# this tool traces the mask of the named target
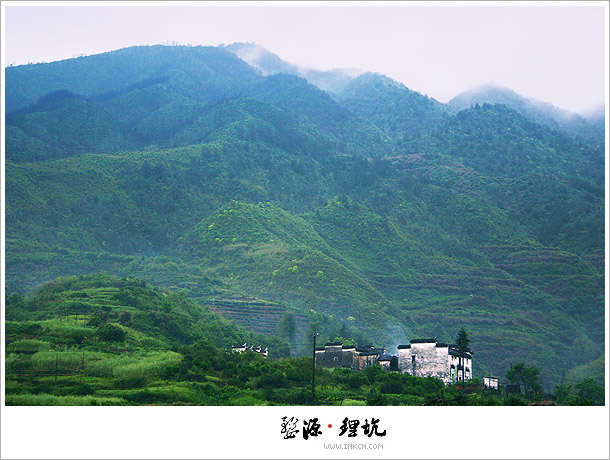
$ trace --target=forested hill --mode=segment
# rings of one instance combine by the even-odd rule
[[[604,124],[596,122],[595,117],[589,120],[576,113],[561,109],[543,101],[524,97],[507,88],[495,85],[485,85],[460,94],[448,102],[448,105],[455,113],[478,104],[502,104],[516,111],[535,122],[567,134],[576,138],[581,138],[596,143],[604,143]]]
[[[52,278],[100,272],[122,277],[135,276],[180,293],[263,334],[284,335],[294,354],[307,351],[307,334],[318,330],[324,339],[372,343],[394,353],[396,345],[420,336],[450,340],[462,326],[470,333],[476,358],[475,373],[504,373],[511,363],[523,361],[543,367],[545,382],[558,383],[569,370],[596,360],[604,353],[604,146],[545,126],[505,105],[479,105],[454,113],[449,107],[378,74],[362,74],[329,93],[296,75],[263,74],[226,48],[153,46],[132,48],[53,63],[6,68],[6,294],[31,292]]]

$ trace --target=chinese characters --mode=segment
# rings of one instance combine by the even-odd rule
[[[386,430],[381,431],[379,424],[381,420],[373,417],[364,419],[364,423],[358,420],[345,417],[342,421],[339,430],[338,436],[355,437],[361,434],[368,437],[376,436],[381,437],[386,436]],[[322,435],[321,424],[318,418],[311,418],[303,421],[302,431],[298,429],[299,418],[283,416],[281,424],[281,434],[283,434],[285,439],[295,439],[300,431],[303,439],[307,440],[311,437],[317,437]],[[328,428],[332,429],[332,424],[328,424]]]

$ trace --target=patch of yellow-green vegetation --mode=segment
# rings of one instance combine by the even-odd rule
[[[31,358],[32,368],[39,370],[53,370],[56,366],[60,369],[81,368],[84,362],[85,368],[100,360],[107,359],[112,355],[108,353],[100,352],[74,350],[72,351],[44,351],[35,353]]]
[[[73,336],[79,334],[86,335],[95,333],[95,329],[84,325],[79,325],[69,321],[57,319],[52,319],[41,321],[39,323],[48,335],[61,336]]]
[[[40,340],[34,339],[22,339],[8,344],[7,343],[6,350],[7,353],[34,353],[40,351],[47,350],[52,347],[48,342]]]
[[[353,399],[346,398],[339,403],[339,405],[344,406],[367,406],[366,401]]]
[[[115,355],[104,359],[93,362],[86,370],[86,374],[102,377],[129,378],[151,379],[159,376],[169,366],[177,364],[182,360],[182,355],[171,351],[164,352],[140,352]]]
[[[100,406],[111,406],[124,405],[127,403],[124,399],[115,397],[78,396],[59,396],[47,394],[10,394],[5,396],[6,405],[13,406]]]

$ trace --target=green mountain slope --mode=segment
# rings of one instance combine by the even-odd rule
[[[31,82],[32,104],[11,113],[7,120],[6,206],[6,294],[30,292],[53,278],[104,271],[119,277],[135,276],[176,291],[260,331],[280,334],[282,318],[295,314],[298,331],[291,351],[305,352],[308,333],[317,328],[325,339],[344,338],[384,346],[393,353],[395,345],[420,336],[453,337],[462,325],[471,335],[479,370],[502,375],[511,363],[523,361],[543,367],[546,382],[558,382],[566,371],[597,358],[604,350],[604,300],[603,281],[604,189],[603,150],[537,124],[505,106],[479,106],[451,115],[439,103],[381,76],[369,74],[352,80],[337,100],[298,77],[287,75],[262,76],[227,50],[178,47],[133,48],[55,64],[7,69],[7,92],[25,98],[17,76]],[[125,75],[114,66],[122,62],[132,73]],[[62,86],[68,91],[39,98]],[[74,82],[74,68],[82,72],[82,81]],[[66,75],[49,74],[49,69],[61,69]]]
[[[6,321],[26,320],[35,321],[62,320],[68,327],[70,320],[78,325],[77,314],[87,318],[90,323],[97,322],[97,326],[109,323],[117,323],[148,336],[156,338],[167,345],[193,343],[204,338],[221,347],[228,347],[250,341],[265,340],[268,345],[274,345],[279,355],[286,352],[285,346],[277,339],[254,334],[243,329],[207,308],[197,305],[183,296],[153,287],[138,279],[130,278],[116,278],[99,274],[78,277],[60,278],[46,284],[31,295],[25,298],[17,296],[10,297],[7,306]]]
[[[328,94],[308,83],[304,79],[284,74],[270,76],[255,83],[252,90],[252,96],[271,103],[290,113],[294,114],[306,123],[323,133],[333,143],[333,150],[343,153],[357,153],[369,156],[377,156],[391,153],[391,143],[378,128],[372,126],[362,118],[357,117],[348,110],[335,102]]]
[[[261,76],[230,52],[215,48],[153,47],[138,53],[139,48],[121,50],[91,59],[62,61],[51,67],[20,67],[7,69],[7,85],[9,91],[21,94],[22,101],[38,97],[37,101],[10,113],[7,122],[19,130],[11,129],[8,158],[16,162],[81,154],[86,152],[113,153],[121,151],[184,146],[209,140],[227,128],[251,141],[251,136],[263,136],[265,140],[274,139],[284,148],[304,150],[311,154],[356,153],[368,156],[384,155],[391,151],[391,141],[377,128],[339,105],[329,96],[302,78],[286,75]],[[57,72],[70,73],[86,65],[96,66],[105,61],[104,69],[122,64],[134,71],[131,75],[116,74],[117,82],[107,85],[100,84],[105,75],[86,75],[77,83]],[[132,54],[161,66],[157,71],[140,69],[138,62],[133,62]],[[27,79],[44,81],[38,86],[23,89],[18,84]],[[297,147],[305,139],[296,131],[307,132],[320,142],[311,146],[311,139],[306,139],[303,148]],[[49,144],[52,149],[43,156],[41,144]],[[121,81],[130,83],[113,90]],[[275,128],[285,132],[275,133]],[[51,91],[38,96],[44,90]]]
[[[599,144],[604,142],[604,124],[591,123],[578,114],[561,109],[545,102],[521,96],[508,88],[492,85],[486,85],[460,94],[449,101],[447,105],[456,112],[462,111],[478,104],[502,104],[514,110],[534,122],[565,133],[576,138],[581,138]]]
[[[344,71],[336,69],[326,71],[322,71],[314,69],[302,68],[283,61],[280,57],[261,46],[254,43],[235,43],[225,46],[225,49],[232,52],[265,75],[286,74],[295,75],[304,78],[310,83],[325,91],[335,94],[340,93],[344,88],[354,77],[353,75],[354,71]]]
[[[46,144],[50,147],[47,156],[59,157],[66,155],[73,155],[88,152],[102,153],[119,151],[133,148],[138,144],[133,134],[99,106],[66,92],[62,91],[48,94],[35,105],[30,107],[26,110],[15,113],[8,118],[7,123],[35,140],[39,145],[35,146],[30,143],[27,148],[41,150],[40,144]],[[15,161],[28,161],[40,159],[41,154],[19,152],[18,142],[11,139],[7,145],[7,157]],[[15,135],[14,129],[8,133]]]
[[[435,100],[407,88],[402,84],[380,74],[367,73],[357,77],[348,84],[340,94],[339,101],[356,114],[369,120],[392,137],[402,152],[411,153],[419,153],[420,148],[417,139],[428,134],[436,128],[447,116],[443,105]]]
[[[59,149],[29,135],[19,128],[15,126],[5,125],[5,149],[6,159],[15,162],[23,162],[42,161],[53,158],[64,157],[68,155]]]
[[[338,199],[300,218],[275,206],[235,203],[215,209],[213,203],[197,204],[204,196],[247,196],[251,188],[231,187],[231,182],[200,182],[186,194],[172,196],[172,183],[185,183],[204,149],[207,159],[196,170],[206,171],[218,161],[205,146],[135,155],[83,157],[63,161],[65,165],[57,170],[52,163],[24,165],[24,178],[15,178],[19,166],[13,165],[6,186],[23,188],[19,203],[9,199],[7,222],[20,222],[22,230],[12,226],[7,241],[9,271],[6,278],[10,289],[53,276],[87,272],[99,267],[122,276],[132,273],[170,287],[179,288],[208,306],[214,297],[243,292],[291,307],[311,322],[309,309],[330,316],[328,334],[355,319],[353,334],[363,334],[390,348],[410,337],[422,335],[453,336],[455,324],[467,326],[479,351],[480,367],[493,371],[510,363],[512,358],[539,341],[555,344],[526,356],[546,369],[555,369],[562,363],[594,358],[600,343],[599,317],[603,317],[603,277],[582,259],[579,270],[566,271],[553,261],[554,278],[542,277],[540,263],[513,269],[493,248],[501,242],[526,241],[525,234],[508,221],[491,219],[492,204],[476,218],[456,225],[463,213],[474,216],[481,203],[456,190],[448,201],[438,185],[429,185],[410,197],[409,170],[391,182],[398,193],[380,206],[378,197],[385,184],[369,183],[368,202],[386,217],[355,201]],[[89,188],[106,192],[98,197],[98,203],[112,203],[112,220],[103,220],[104,205],[84,215],[81,200],[74,195],[76,183],[83,184],[82,194]],[[46,200],[32,201],[44,185],[29,170],[55,171],[55,206],[50,208]],[[300,206],[278,189],[274,199],[292,208]],[[564,290],[573,291],[575,286],[586,289],[581,296],[563,300]],[[260,170],[255,167],[243,169],[242,180],[256,177]],[[289,168],[280,173],[278,183],[285,184],[296,171]],[[534,258],[545,258],[548,249],[531,247]],[[254,310],[241,317],[245,323],[264,314]],[[323,184],[323,175],[307,174],[308,179]],[[578,313],[579,301],[595,308]],[[558,343],[579,343],[578,352]],[[547,379],[559,379],[557,372],[547,372]],[[157,199],[149,199],[139,193],[144,189]],[[51,224],[35,227],[41,217]],[[350,178],[354,172],[343,168],[344,174]],[[36,242],[45,234],[44,247]],[[74,168],[72,179],[65,172]],[[231,168],[231,162],[216,167]],[[270,327],[277,328],[278,316]],[[383,179],[389,181],[398,170]],[[325,190],[339,189],[328,185]]]
[[[531,236],[546,245],[551,244],[570,249],[579,248],[601,248],[603,239],[603,219],[600,205],[604,191],[603,150],[584,146],[532,122],[503,106],[484,106],[463,111],[447,121],[443,128],[435,134],[440,149],[474,170],[493,177],[497,184],[487,184],[498,187],[490,194],[498,205],[511,211],[510,217],[520,222],[529,231]]]
[[[30,105],[46,94],[59,90],[69,90],[84,97],[99,100],[108,99],[147,86],[154,82],[170,79],[175,82],[185,96],[199,99],[203,101],[216,101],[239,94],[244,84],[256,78],[256,71],[231,53],[220,48],[208,47],[160,46],[162,45],[132,47],[106,53],[49,63],[9,67],[6,72],[6,87],[7,91],[6,108],[7,113]]]
[[[230,279],[237,289],[290,304],[296,307],[311,308],[342,318],[353,316],[364,330],[376,329],[379,341],[386,340],[384,329],[393,329],[387,314],[392,305],[364,279],[359,277],[335,255],[331,247],[302,219],[292,215],[272,205],[250,205],[245,203],[233,202],[202,221],[180,242],[184,258],[193,260],[206,267],[216,276]]]

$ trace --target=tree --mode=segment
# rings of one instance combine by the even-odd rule
[[[88,326],[99,327],[106,323],[108,320],[108,316],[109,318],[108,312],[105,311],[100,309],[96,309],[90,316],[90,318],[87,324]]]
[[[132,315],[131,314],[129,311],[125,310],[126,311],[121,312],[118,319],[119,323],[126,326],[131,322]]]
[[[319,322],[317,321],[313,321],[308,324],[306,335],[309,341],[309,345],[311,348],[313,340],[313,336],[320,333],[320,331],[321,327]],[[321,338],[319,342],[322,342]]]
[[[581,401],[580,400],[581,404],[586,405],[590,404],[597,405],[604,405],[605,393],[605,389],[601,386],[592,378],[586,378],[575,385],[576,392]]]
[[[574,399],[573,390],[572,386],[565,384],[558,384],[555,388],[555,394],[557,397],[557,402],[561,405],[571,405]]]
[[[123,329],[115,325],[111,324],[104,324],[97,329],[97,334],[100,339],[104,341],[121,342],[125,340],[126,335]]]
[[[470,346],[470,340],[467,333],[464,328],[461,328],[457,335],[456,342],[456,346],[458,354],[459,360],[459,366],[462,372],[462,383],[464,380],[464,369],[463,358],[468,354],[472,354],[472,350]]]
[[[523,389],[526,394],[542,392],[541,369],[535,366],[528,366],[521,362],[515,365],[511,365],[511,369],[506,374],[507,380],[512,383],[519,384]]]
[[[296,332],[297,328],[296,322],[296,318],[294,312],[286,311],[281,319],[279,323],[279,328],[281,336],[285,338],[289,343],[292,349],[294,347],[295,337]],[[293,355],[294,351],[290,354]]]

